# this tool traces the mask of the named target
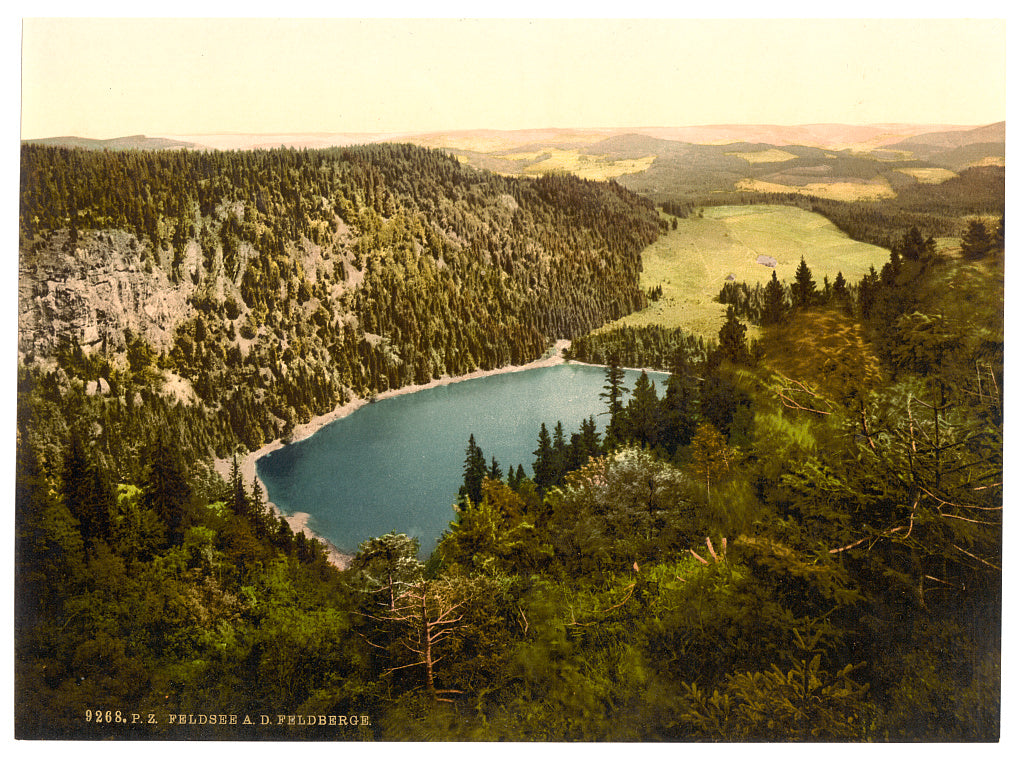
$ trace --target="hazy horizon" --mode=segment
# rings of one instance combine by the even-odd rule
[[[1006,120],[1006,22],[998,19],[750,20],[610,19],[540,20],[95,19],[27,19],[23,20],[21,139],[68,136],[103,140],[136,135],[417,135],[471,131],[606,130],[726,126],[897,125],[982,126]]]
[[[232,131],[220,130],[205,132],[126,133],[103,137],[86,134],[56,134],[22,138],[26,140],[38,140],[71,137],[94,140],[112,140],[131,137],[162,138],[182,138],[192,136],[359,136],[422,136],[434,134],[479,133],[487,132],[506,133],[541,132],[627,132],[631,130],[641,131],[728,128],[753,128],[774,127],[790,129],[825,126],[837,126],[857,128],[892,128],[913,127],[961,129],[965,130],[1005,123],[1005,118],[992,122],[961,122],[957,123],[913,122],[879,122],[865,123],[843,122],[783,123],[767,123],[749,122],[689,124],[657,124],[622,127],[609,127],[596,125],[557,126],[545,125],[504,129],[485,127],[473,127],[442,130],[403,130],[379,132],[329,131],[298,130],[290,131]]]

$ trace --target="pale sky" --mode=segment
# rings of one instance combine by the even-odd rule
[[[34,138],[64,135],[105,138],[134,134],[369,132],[418,132],[492,128],[689,126],[711,124],[899,123],[984,124],[1006,119],[1006,21],[960,19],[792,20],[543,20],[349,20],[25,19],[23,24],[21,137]]]

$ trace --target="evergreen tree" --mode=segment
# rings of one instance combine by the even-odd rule
[[[794,308],[805,309],[811,306],[815,303],[817,294],[815,281],[813,280],[811,272],[803,256],[796,271],[794,284],[791,287]]]
[[[234,513],[238,515],[246,515],[249,511],[249,501],[246,495],[238,461],[237,456],[233,456],[232,461],[232,467],[230,475],[228,504]]]
[[[700,413],[704,420],[716,427],[723,435],[728,436],[735,416],[740,405],[749,403],[749,399],[743,391],[723,372],[717,372],[705,378],[700,390]]]
[[[62,475],[62,493],[66,507],[79,522],[83,537],[89,540],[104,540],[109,537],[111,528],[110,510],[113,499],[113,491],[104,469],[91,457],[87,454],[80,435],[77,431],[73,431],[65,454]]]
[[[661,425],[661,410],[655,386],[644,370],[636,381],[632,395],[625,412],[627,433],[630,439],[648,447],[653,447],[657,445],[660,439]]]
[[[677,357],[667,383],[665,396],[662,402],[662,412],[663,424],[662,443],[671,451],[689,443],[697,423],[699,400],[699,395],[695,379],[688,374],[684,355],[680,352]]]
[[[188,501],[191,491],[186,470],[175,451],[168,443],[164,435],[158,435],[155,441],[149,445],[144,457],[146,467],[143,482],[143,502],[146,507],[154,510],[159,517],[172,531],[177,532],[182,528],[187,515]]]
[[[367,540],[360,545],[352,563],[371,592],[384,594],[384,601],[380,603],[390,610],[395,609],[396,603],[402,593],[420,579],[423,573],[423,566],[417,557],[419,549],[418,539],[393,532]]]
[[[623,403],[624,387],[624,371],[619,364],[618,354],[613,354],[610,358],[605,371],[605,381],[604,390],[599,396],[606,401],[609,419],[605,435],[605,448],[610,448],[624,441],[625,433],[623,415],[624,407]]]
[[[772,276],[765,289],[765,299],[761,317],[761,325],[770,326],[780,324],[785,317],[786,307],[785,289],[778,279],[776,272],[773,268]]]
[[[568,467],[569,447],[565,437],[563,426],[560,420],[556,422],[552,441],[552,450],[551,465],[553,482],[557,483],[561,481]]]
[[[249,505],[249,513],[254,517],[257,530],[259,531],[260,535],[269,535],[273,518],[273,516],[267,504],[264,500],[262,487],[257,476],[254,476],[251,488],[251,495]]]
[[[739,320],[733,307],[729,306],[726,313],[726,321],[719,332],[719,343],[712,364],[717,365],[724,361],[728,361],[741,365],[748,365],[753,362],[745,338],[747,328]]]
[[[858,286],[858,306],[861,319],[865,320],[870,319],[872,313],[876,302],[880,284],[880,279],[873,265],[869,265],[869,273],[863,276]]]
[[[533,465],[534,479],[539,488],[545,489],[555,483],[557,476],[555,469],[554,452],[550,436],[545,423],[542,422],[538,437],[538,448],[533,452],[535,457]]]
[[[463,471],[464,477],[463,484],[459,492],[461,496],[468,497],[473,504],[478,503],[482,497],[482,482],[487,473],[487,464],[481,449],[476,443],[473,434],[471,434],[467,445]]]
[[[971,220],[961,239],[961,255],[967,260],[977,260],[985,257],[992,250],[992,240],[984,223],[979,220]]]
[[[841,310],[845,311],[849,311],[850,305],[850,296],[848,287],[845,278],[840,270],[837,274],[832,290],[831,300],[834,305]]]
[[[570,439],[567,470],[574,471],[588,462],[589,458],[598,456],[601,451],[601,443],[595,418],[592,416],[582,421],[579,432],[572,434]]]
[[[890,253],[889,261],[883,265],[880,275],[880,282],[882,287],[886,289],[893,290],[899,286],[898,280],[902,267],[902,261],[901,256],[898,250],[894,248]]]

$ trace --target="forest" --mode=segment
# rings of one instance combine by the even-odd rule
[[[935,251],[932,227],[888,226],[890,261],[858,282],[818,282],[808,266],[759,288],[733,283],[719,297],[729,308],[716,342],[658,328],[591,331],[658,296],[638,288],[642,249],[659,235],[655,205],[616,186],[566,177],[506,178],[470,169],[441,153],[400,145],[345,150],[212,153],[22,149],[21,278],[41,295],[69,252],[103,249],[187,295],[187,309],[165,344],[104,314],[93,343],[55,319],[53,342],[27,340],[20,345],[15,512],[15,730],[19,738],[629,741],[996,741],[1000,731],[1004,226],[1000,215],[948,218],[962,245],[953,256]],[[236,456],[351,397],[534,358],[555,338],[573,338],[570,357],[607,365],[603,415],[570,432],[556,419],[539,430],[535,460],[505,471],[470,439],[451,526],[425,562],[414,539],[395,532],[366,541],[345,570],[268,508],[259,482],[243,483]],[[663,398],[644,373],[631,389],[622,384],[623,365],[671,371]],[[215,474],[213,457],[236,457],[228,479]]]

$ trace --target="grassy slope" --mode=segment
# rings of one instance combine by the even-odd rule
[[[890,255],[885,249],[852,240],[822,216],[788,206],[730,206],[705,209],[703,218],[694,217],[679,221],[678,229],[669,232],[644,251],[641,284],[645,289],[661,284],[664,298],[645,309],[618,320],[612,326],[654,324],[683,328],[704,337],[716,337],[724,318],[725,307],[713,301],[729,274],[734,275],[736,281],[751,283],[769,281],[772,269],[756,262],[760,254],[776,258],[779,279],[791,282],[801,257],[805,257],[819,288],[826,274],[832,281],[840,270],[849,283],[859,280],[873,263],[878,270]]]

